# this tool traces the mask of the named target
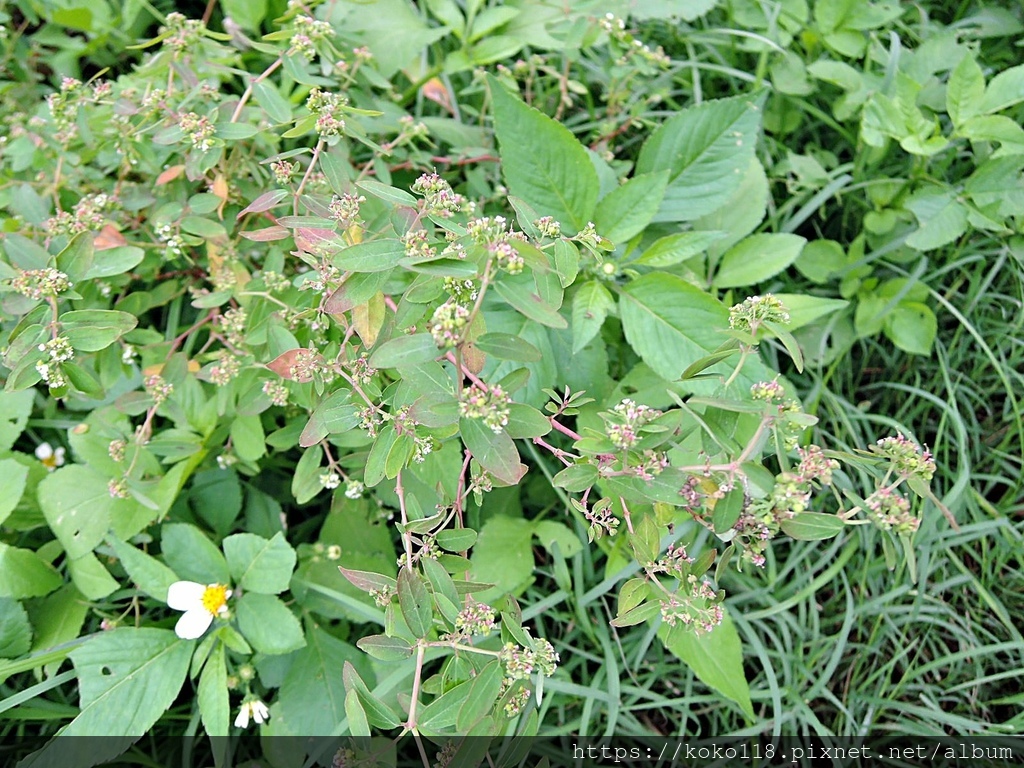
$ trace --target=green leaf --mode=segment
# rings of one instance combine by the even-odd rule
[[[498,514],[488,520],[480,530],[478,539],[471,556],[472,567],[470,579],[493,584],[494,588],[479,593],[476,598],[483,602],[491,602],[509,593],[516,594],[529,585],[533,579],[534,560],[532,546],[533,526],[526,520]]]
[[[444,549],[450,552],[461,552],[466,551],[474,545],[477,539],[477,533],[474,529],[461,528],[459,529],[445,529],[438,532],[436,536],[437,543]]]
[[[842,519],[833,514],[814,512],[800,513],[789,519],[781,520],[780,526],[784,533],[794,539],[808,541],[822,540],[832,538],[844,530],[846,524]]]
[[[474,346],[479,350],[498,359],[525,362],[535,362],[541,360],[541,353],[534,345],[515,335],[497,332],[491,332],[482,335],[473,341]]]
[[[519,403],[510,403],[508,423],[503,430],[513,439],[523,439],[543,436],[549,433],[552,427],[548,418],[531,406]]]
[[[596,172],[585,149],[567,128],[526,104],[506,90],[494,76],[488,78],[494,113],[495,132],[499,143],[503,174],[511,194],[522,199],[542,214],[552,216],[561,223],[566,234],[571,235],[583,228],[593,217],[599,184]]]
[[[372,676],[367,660],[359,650],[315,626],[309,626],[306,635],[307,646],[296,653],[282,684],[276,704],[276,712],[288,722],[294,724],[304,736],[330,736],[337,725],[344,717],[345,688],[340,670],[349,665],[355,665],[367,675]]]
[[[297,558],[295,552],[285,539],[283,533],[279,532],[269,540],[251,533],[241,533],[228,536],[222,543],[228,567],[235,584],[239,585],[244,590],[266,594],[277,594],[286,590],[296,565]]]
[[[594,212],[594,223],[599,234],[616,244],[625,242],[644,230],[658,211],[665,193],[669,175],[667,169],[635,176],[622,185],[617,187],[600,200]]]
[[[980,111],[985,114],[997,112],[1024,101],[1024,65],[1019,65],[1001,71],[991,79],[986,88],[984,98],[980,106]]]
[[[902,301],[885,317],[884,328],[886,336],[899,348],[909,353],[927,356],[931,355],[937,332],[937,319],[934,313],[927,305],[920,302]]]
[[[67,274],[73,284],[81,281],[90,270],[94,257],[93,234],[84,232],[74,236],[68,244],[56,257],[56,265],[59,270]]]
[[[508,485],[515,485],[520,479],[522,472],[519,454],[511,437],[505,432],[495,433],[479,419],[462,418],[459,422],[461,436],[467,448],[480,465],[497,479]]]
[[[23,494],[29,474],[29,467],[12,458],[0,459],[0,523],[7,519],[17,506]]]
[[[196,515],[207,523],[220,535],[225,535],[232,527],[242,509],[242,491],[238,476],[234,471],[217,469],[213,469],[196,473],[188,497],[191,506]]]
[[[161,552],[164,560],[180,579],[189,580],[205,584],[215,583],[226,584],[230,583],[230,575],[227,564],[222,554],[206,535],[193,525],[184,523],[167,523],[161,527]]]
[[[229,16],[244,29],[250,32],[259,33],[261,23],[267,15],[267,0],[222,0],[223,11],[225,16]]]
[[[919,229],[906,238],[906,244],[914,249],[922,251],[932,250],[948,244],[960,237],[966,231],[968,223],[967,208],[957,201],[957,194],[951,190],[945,191],[933,188],[918,190],[905,201],[904,207],[914,213],[919,223]]]
[[[438,357],[440,353],[432,336],[428,332],[394,338],[379,347],[371,354],[368,362],[372,367],[380,369],[413,366],[431,361]]]
[[[236,614],[239,630],[256,651],[269,655],[283,654],[303,648],[306,643],[301,626],[293,613],[281,600],[274,596],[247,591],[236,603]]]
[[[750,721],[754,719],[749,687],[744,671],[741,641],[734,625],[726,612],[720,625],[708,633],[697,635],[681,624],[671,628],[664,624],[658,629],[658,635],[669,651],[686,663],[700,680],[730,700],[736,702]]]
[[[335,267],[343,271],[366,273],[385,271],[396,267],[405,255],[405,248],[401,241],[394,239],[381,239],[361,243],[346,247],[332,257],[331,262]]]
[[[420,576],[409,567],[405,567],[398,573],[397,588],[400,608],[407,625],[416,637],[423,638],[427,636],[432,626],[433,609],[430,595]]]
[[[127,508],[128,502],[111,498],[107,485],[108,481],[85,465],[72,465],[61,468],[50,474],[39,484],[38,495],[40,506],[49,526],[63,547],[69,558],[76,559],[90,552],[101,543],[111,525],[111,517],[115,508]]]
[[[383,635],[371,635],[364,637],[357,641],[356,646],[374,658],[383,661],[399,661],[410,657],[413,652],[413,648],[408,641],[398,637],[390,637]]]
[[[728,312],[717,300],[675,275],[654,273],[640,278],[624,287],[619,305],[620,313],[626,337],[632,347],[657,374],[669,381],[676,380],[692,362],[716,350],[725,338],[717,331],[728,326]]]
[[[372,736],[372,732],[368,722],[367,717],[359,698],[358,694],[354,689],[346,693],[344,701],[344,706],[350,734],[355,737],[360,737],[364,738]]]
[[[712,284],[718,288],[725,288],[755,285],[777,274],[794,262],[799,255],[806,241],[803,237],[790,234],[757,234],[746,238],[726,252],[719,265]]]
[[[168,589],[170,585],[179,580],[177,575],[169,568],[155,558],[140,550],[114,537],[107,537],[107,543],[111,546],[131,580],[145,593],[162,602],[166,602]]]
[[[69,654],[77,672],[81,711],[61,732],[61,738],[51,742],[33,757],[36,765],[75,765],[83,768],[111,760],[123,752],[149,730],[174,702],[185,680],[194,643],[179,640],[172,631],[150,628],[120,628],[111,632],[97,634]],[[91,736],[102,734],[105,738],[93,740],[86,754],[73,740],[62,737]],[[66,750],[73,751],[74,761],[70,760]]]
[[[15,658],[27,654],[31,647],[32,629],[26,611],[17,600],[7,597],[0,597],[0,658],[5,659]]]
[[[232,421],[230,429],[231,442],[235,452],[243,461],[256,462],[266,454],[265,434],[260,416],[252,413],[252,415],[236,415]]]
[[[790,316],[790,321],[785,326],[787,330],[792,331],[810,324],[821,318],[846,308],[850,302],[839,299],[831,299],[801,294],[780,294],[773,294],[781,301],[786,308]]]
[[[748,167],[753,159],[760,123],[762,96],[739,96],[726,99],[708,101],[682,111],[658,127],[644,143],[637,160],[636,174],[644,174],[668,168],[670,174],[669,185],[653,222],[692,221],[721,207],[740,184]]]
[[[707,250],[709,246],[725,237],[726,233],[718,231],[691,231],[666,236],[657,240],[646,249],[635,264],[658,268],[673,266],[683,262]]]
[[[10,392],[0,391],[0,452],[5,452],[11,449],[17,439],[23,431],[31,414],[36,392],[32,390],[24,390],[17,392]]]
[[[536,523],[534,530],[535,536],[548,551],[552,551],[555,544],[557,544],[562,555],[566,558],[571,558],[582,550],[583,545],[576,533],[563,523],[552,520],[544,520]]]
[[[971,118],[981,113],[985,94],[985,81],[983,72],[972,55],[966,53],[951,74],[946,89],[946,109],[954,125],[958,127]]]
[[[488,714],[498,697],[504,675],[504,671],[500,663],[496,660],[487,664],[471,682],[469,691],[462,705],[459,709],[456,721],[456,728],[458,733],[467,733],[472,726]]]
[[[417,203],[417,199],[412,195],[407,192],[371,179],[361,181],[357,182],[356,186],[376,197],[387,202],[410,207],[416,207]]]
[[[402,724],[399,716],[387,705],[371,693],[369,689],[358,674],[353,663],[346,661],[343,666],[343,682],[346,690],[355,690],[358,694],[360,702],[366,712],[369,724],[379,728],[389,729],[398,727]],[[336,672],[332,668],[332,673]]]
[[[505,279],[494,284],[494,288],[498,295],[526,317],[548,327],[559,329],[565,328],[569,325],[553,305],[531,289],[529,285],[520,281],[515,282]]]
[[[743,510],[745,492],[743,488],[737,487],[727,493],[723,498],[719,499],[715,505],[712,518],[713,528],[716,533],[721,534],[729,530],[734,526]]]
[[[46,595],[61,586],[63,580],[56,570],[31,550],[16,548],[0,542],[0,597],[26,598]]]
[[[573,297],[572,314],[573,354],[577,354],[598,334],[610,310],[614,305],[614,299],[606,287],[598,280],[592,280],[579,287]]]
[[[137,318],[129,313],[112,310],[91,309],[65,312],[59,318],[63,333],[77,351],[94,352],[104,349],[123,335],[135,328],[138,322]]]
[[[657,525],[654,521],[652,515],[645,515],[635,527],[634,531],[629,537],[629,541],[638,562],[645,564],[657,561],[660,553],[660,533]]]
[[[582,492],[594,485],[599,478],[597,464],[574,464],[558,472],[553,479],[553,486],[561,487],[570,492],[575,493]]]
[[[359,423],[359,407],[349,402],[351,394],[348,389],[342,388],[335,391],[316,406],[299,438],[299,446],[310,447],[332,434],[342,434],[355,428]],[[397,341],[416,337],[403,337]]]
[[[228,733],[230,719],[225,647],[223,643],[216,643],[213,648],[203,668],[198,687],[197,696],[202,723],[207,735],[211,737],[226,737]]]
[[[292,119],[292,104],[282,96],[274,85],[265,80],[253,84],[253,92],[255,101],[264,109],[271,120],[278,124],[289,123]]]

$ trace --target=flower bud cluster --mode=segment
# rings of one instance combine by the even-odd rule
[[[352,500],[360,499],[365,490],[365,486],[362,482],[355,480],[348,480],[346,484],[346,488],[344,492],[345,497]]]
[[[533,650],[519,646],[511,642],[506,643],[499,654],[499,660],[505,667],[506,679],[514,681],[527,679],[535,670],[546,676],[551,676],[555,671],[559,657],[549,642],[541,637],[534,641],[535,649]]]
[[[189,112],[179,116],[178,122],[179,126],[194,148],[201,152],[206,152],[213,146],[212,139],[215,131],[215,127],[208,117],[199,115],[193,112]]]
[[[469,309],[461,304],[450,301],[441,305],[434,311],[429,324],[429,330],[439,348],[446,349],[456,346],[469,319],[471,313]]]
[[[238,376],[242,369],[242,358],[232,353],[227,348],[220,351],[220,356],[218,362],[209,369],[209,380],[217,386],[226,386]],[[285,395],[287,398],[287,390]]]
[[[23,272],[11,280],[11,286],[17,292],[29,298],[37,300],[46,297],[54,297],[61,293],[70,289],[73,285],[66,274],[52,267],[42,269],[28,270]]]
[[[636,403],[628,397],[615,406],[610,414],[603,415],[606,421],[606,435],[613,445],[620,450],[627,450],[633,447],[640,439],[640,428],[662,415],[661,411]]]
[[[341,478],[339,474],[331,470],[330,472],[319,474],[319,482],[322,487],[329,490],[333,490],[339,487],[341,483]]]
[[[693,558],[688,556],[684,546],[670,545],[664,554],[649,570],[656,573],[665,573],[681,580],[689,575],[689,565],[694,562]]]
[[[561,235],[561,230],[560,223],[551,216],[544,216],[532,222],[538,231],[540,236],[545,238],[558,239]]]
[[[35,369],[44,383],[46,383],[50,389],[60,389],[67,386],[68,383],[63,371],[58,363],[41,361],[35,364]]]
[[[129,493],[127,485],[127,481],[123,478],[119,478],[115,479],[111,479],[108,483],[108,493],[111,498],[120,499],[125,499],[129,498]]]
[[[729,323],[731,328],[755,335],[763,323],[768,322],[786,324],[790,322],[790,315],[788,310],[778,298],[771,294],[750,297],[732,307],[729,314]]]
[[[322,137],[338,136],[343,134],[345,127],[345,122],[343,118],[343,110],[349,101],[344,96],[323,91],[315,86],[309,96],[306,103],[307,108],[317,116],[315,127],[318,134]]]
[[[435,172],[422,174],[413,184],[411,188],[413,192],[423,195],[424,199],[421,203],[422,209],[429,215],[447,218],[460,211],[465,199],[462,195],[455,193],[449,184]]]
[[[425,229],[414,229],[408,231],[400,238],[405,250],[405,255],[409,258],[416,260],[427,260],[436,256],[437,250],[429,244],[429,235]]]
[[[867,498],[865,502],[870,518],[880,529],[894,532],[898,534],[911,534],[917,531],[921,521],[911,511],[910,502],[900,494],[888,488],[882,488],[877,490]]]
[[[157,239],[166,245],[172,256],[180,256],[183,254],[184,242],[179,236],[175,234],[172,226],[168,223],[156,227],[155,232]]]
[[[169,396],[173,393],[173,384],[167,382],[158,374],[153,374],[145,378],[144,383],[144,387],[146,391],[154,401],[154,405],[159,405],[166,401]]]
[[[487,635],[496,628],[495,615],[494,609],[483,603],[471,601],[457,616],[455,622],[456,633],[463,636],[476,636]]]
[[[52,363],[60,363],[73,360],[75,356],[75,352],[68,338],[63,336],[58,336],[48,341],[38,345],[38,351],[46,353]]]
[[[592,250],[597,250],[602,243],[602,239],[596,230],[594,222],[589,222],[575,235],[571,239],[579,243]]]
[[[870,448],[873,452],[890,460],[893,471],[901,477],[906,478],[914,477],[926,482],[931,481],[937,466],[931,453],[900,433],[895,436],[891,436],[880,439]]]
[[[161,31],[170,33],[169,37],[165,38],[163,45],[176,53],[181,52],[198,42],[202,37],[206,27],[201,20],[188,19],[182,14],[178,12],[172,12],[166,15],[166,24]]]
[[[114,461],[119,463],[124,460],[127,446],[127,441],[119,438],[111,441],[108,445],[108,456]]]
[[[328,22],[317,20],[305,15],[299,15],[294,20],[294,33],[290,41],[290,46],[293,51],[305,57],[308,61],[312,61],[316,56],[316,43],[334,36],[334,30]]]
[[[282,407],[287,405],[289,397],[289,391],[286,385],[281,382],[268,379],[263,382],[262,389],[263,393],[269,396],[272,405]]]
[[[685,581],[684,588],[661,603],[661,614],[664,621],[671,627],[681,624],[690,627],[698,636],[712,631],[723,621],[723,612],[720,602],[720,597],[712,588],[709,582],[690,574]]]
[[[102,228],[105,221],[104,211],[112,207],[113,201],[111,197],[105,194],[97,194],[84,196],[76,205],[73,213],[61,211],[44,222],[43,226],[48,235],[52,237],[63,235],[72,235],[87,231],[97,231]]]
[[[616,60],[616,64],[623,65],[633,56],[638,56],[648,63],[660,66],[668,66],[672,61],[660,46],[653,50],[626,30],[625,21],[611,13],[607,13],[599,22],[601,27],[620,47],[624,49],[624,53]]]
[[[443,281],[444,289],[450,296],[453,302],[466,306],[476,301],[478,297],[478,288],[475,282],[469,279],[465,279],[450,277],[444,277]]]
[[[233,346],[241,346],[244,341],[244,337],[247,319],[247,313],[244,308],[239,307],[226,310],[217,320],[217,324],[224,335],[227,342]]]
[[[508,423],[510,398],[499,385],[492,385],[486,390],[474,383],[464,390],[460,402],[460,416],[464,418],[482,419],[485,425],[495,433],[500,433]]]
[[[377,370],[369,365],[367,357],[364,354],[352,360],[348,365],[349,373],[353,380],[360,385],[368,383],[377,372]]]
[[[611,512],[611,504],[607,499],[603,499],[588,509],[584,508],[584,517],[589,522],[588,533],[588,538],[591,542],[604,536],[615,536],[620,522]]]
[[[520,685],[507,699],[502,710],[509,719],[519,715],[529,702],[532,694],[530,688],[525,685]],[[499,695],[504,697],[513,684],[513,682],[507,678],[503,680],[502,686],[499,690]]]
[[[270,167],[275,179],[278,184],[284,185],[290,182],[292,177],[298,169],[298,163],[294,163],[287,160],[281,160],[270,163]]]
[[[816,481],[823,486],[829,486],[832,481],[832,473],[840,468],[839,461],[826,457],[822,449],[816,445],[810,445],[805,449],[799,447],[800,462],[797,470],[799,475],[808,481]]]
[[[343,229],[347,229],[359,220],[360,204],[366,201],[365,196],[346,193],[340,196],[334,196],[328,207],[332,219],[336,220]]]

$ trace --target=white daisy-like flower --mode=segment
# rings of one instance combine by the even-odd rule
[[[227,612],[226,602],[233,592],[224,585],[218,584],[205,585],[190,581],[178,581],[169,586],[167,601],[168,607],[185,612],[175,626],[176,635],[183,639],[196,639],[203,635],[210,626],[214,618]]]
[[[243,703],[237,716],[234,721],[235,726],[242,729],[247,728],[251,719],[260,725],[269,719],[269,711],[266,705],[260,699],[253,699]]]
[[[57,467],[65,465],[65,448],[61,447],[54,449],[47,441],[37,446],[35,450],[35,456],[47,467],[48,471],[54,471]]]

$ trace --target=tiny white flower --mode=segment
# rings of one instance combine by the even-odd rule
[[[211,624],[215,616],[222,615],[227,612],[226,602],[233,592],[225,586],[218,584],[204,585],[190,581],[178,581],[169,586],[167,601],[168,607],[185,612],[175,626],[176,635],[183,639],[196,639],[203,635]]]
[[[51,472],[57,468],[65,464],[65,448],[61,447],[54,449],[49,443],[45,442],[36,447],[35,451],[35,455],[46,467]]]
[[[258,699],[254,699],[243,703],[237,716],[234,721],[234,725],[239,728],[247,728],[251,719],[258,724],[262,724],[269,719],[269,711],[266,705]]]

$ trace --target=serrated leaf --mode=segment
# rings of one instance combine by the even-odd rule
[[[691,221],[719,208],[739,185],[753,157],[760,125],[762,97],[740,96],[726,99],[708,101],[680,112],[657,128],[642,146],[637,162],[636,173],[643,174],[665,169],[669,170],[670,178],[663,200],[653,222]]]
[[[162,602],[166,602],[168,589],[170,585],[179,580],[178,576],[169,568],[152,556],[114,537],[108,537],[107,542],[114,551],[131,580],[145,593]]]
[[[297,557],[294,550],[285,539],[283,533],[279,532],[269,540],[252,533],[240,533],[226,537],[222,544],[229,570],[235,583],[245,590],[267,594],[277,594],[286,590],[296,565]]]
[[[301,626],[293,613],[281,600],[274,596],[252,592],[246,592],[236,601],[235,611],[239,630],[256,651],[269,655],[285,654],[303,648],[306,643]]]
[[[597,232],[615,244],[624,243],[644,230],[658,211],[664,196],[669,177],[668,169],[635,176],[613,190],[600,200],[594,212],[594,221]]]
[[[593,217],[599,184],[596,172],[585,149],[567,128],[526,104],[506,90],[504,85],[492,76],[488,80],[493,103],[495,130],[499,145],[503,174],[511,194],[521,198],[543,215],[550,215],[562,224],[564,233],[571,235],[583,228]]]
[[[750,721],[755,720],[750,695],[750,689],[744,672],[742,646],[738,633],[727,611],[720,625],[707,633],[695,635],[691,629],[681,624],[671,628],[664,624],[658,629],[658,636],[669,651],[687,664],[700,680],[727,698],[737,703]]]
[[[745,238],[726,252],[719,263],[713,282],[716,288],[725,288],[755,285],[779,273],[796,260],[806,242],[805,238],[791,234],[779,233],[777,234],[758,234]]]

